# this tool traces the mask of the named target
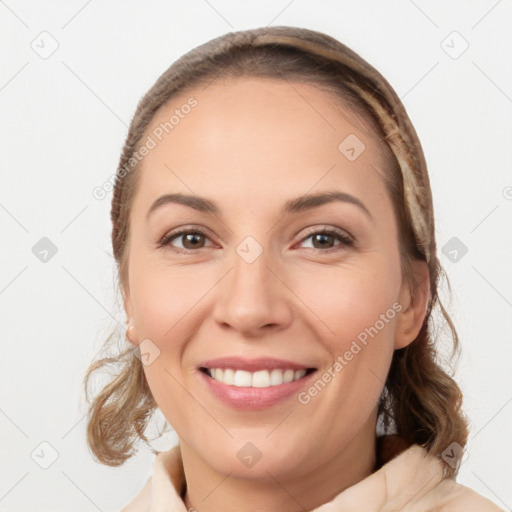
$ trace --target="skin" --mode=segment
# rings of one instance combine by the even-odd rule
[[[142,161],[140,179],[130,214],[127,278],[124,284],[125,304],[133,346],[148,338],[161,352],[144,370],[155,401],[179,436],[187,482],[186,505],[202,512],[246,510],[291,512],[316,508],[375,471],[376,408],[394,351],[412,342],[421,328],[429,295],[428,268],[422,261],[412,264],[421,284],[411,292],[400,268],[396,218],[381,175],[385,175],[385,148],[361,117],[336,103],[333,96],[308,84],[247,77],[212,83],[207,89],[190,89],[161,108],[150,124],[146,136],[193,95],[199,103]],[[398,301],[402,308],[313,400],[303,406],[295,396],[264,410],[239,412],[211,396],[196,368],[202,360],[233,355],[248,358],[265,356],[287,359],[316,368],[321,376],[364,329],[370,327]],[[334,202],[283,217],[279,212],[285,201],[311,193],[334,190],[350,193],[364,203],[371,216],[349,202]],[[219,203],[220,215],[201,212],[180,204],[165,204],[146,218],[152,202],[163,194],[178,192],[206,197]],[[157,247],[161,237],[181,227],[205,229],[209,234],[191,245],[183,235],[164,247]],[[367,147],[352,163],[337,148],[347,134],[355,134]],[[248,235],[255,239],[264,252],[249,264],[235,250]],[[251,469],[240,462],[236,453],[249,441],[263,454]],[[337,239],[317,240],[325,227],[336,229],[353,237],[353,247]]]

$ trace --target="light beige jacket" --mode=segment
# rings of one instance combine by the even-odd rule
[[[469,488],[457,483],[452,479],[443,477],[443,462],[435,457],[427,454],[425,449],[415,444],[407,448],[401,444],[397,436],[384,436],[390,440],[378,443],[378,460],[382,464],[378,470],[356,484],[344,490],[332,500],[318,507],[310,512],[501,512],[505,511],[492,502]],[[179,445],[168,451],[158,453],[153,463],[152,474],[141,491],[121,512],[188,512],[183,500],[186,484]]]

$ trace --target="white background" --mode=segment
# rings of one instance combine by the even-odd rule
[[[426,154],[434,196],[439,254],[454,290],[451,304],[442,292],[461,339],[463,353],[456,376],[465,394],[465,408],[472,421],[468,452],[457,479],[509,511],[512,504],[512,402],[512,270],[512,199],[512,1],[325,1],[279,0],[238,3],[230,0],[158,1],[6,1],[1,1],[0,126],[1,162],[0,217],[2,233],[0,287],[2,345],[0,423],[1,444],[0,511],[118,511],[140,490],[149,475],[153,456],[146,448],[122,467],[112,468],[95,463],[86,447],[82,379],[88,364],[114,322],[125,323],[114,292],[109,210],[111,194],[101,201],[92,197],[92,189],[107,180],[115,171],[130,119],[141,96],[173,61],[192,48],[226,32],[268,25],[293,25],[322,31],[341,40],[379,69],[400,95],[418,132]],[[31,457],[31,452],[46,440],[58,453],[57,461],[44,470]],[[40,238],[47,237],[59,248],[57,254],[44,264],[31,251]],[[453,236],[467,245],[468,253],[454,263],[440,251]],[[42,32],[46,31],[59,43],[56,51],[44,60],[31,47],[44,37],[47,50],[52,42]],[[451,58],[464,47],[455,30],[470,44],[459,58]],[[166,449],[175,441],[172,436],[155,448]]]

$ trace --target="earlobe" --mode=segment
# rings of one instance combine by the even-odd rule
[[[410,283],[404,278],[400,295],[400,303],[403,309],[397,319],[394,348],[399,349],[403,348],[410,344],[417,336],[423,324],[427,311],[430,299],[430,286],[429,271],[427,263],[423,261],[414,260],[411,264],[416,283]]]
[[[130,323],[127,328],[126,333],[126,339],[129,343],[135,347],[139,345],[136,341],[135,329],[134,325]]]

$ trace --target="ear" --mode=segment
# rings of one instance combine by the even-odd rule
[[[135,347],[138,346],[138,339],[136,329],[133,318],[133,311],[129,289],[128,285],[122,287],[123,303],[128,325],[126,332],[126,339],[129,343]]]
[[[428,266],[425,261],[414,260],[410,263],[415,282],[410,283],[408,279],[403,279],[399,300],[402,309],[397,319],[394,345],[395,349],[400,349],[405,347],[411,343],[417,336],[423,324],[429,303],[430,295],[430,279]]]

